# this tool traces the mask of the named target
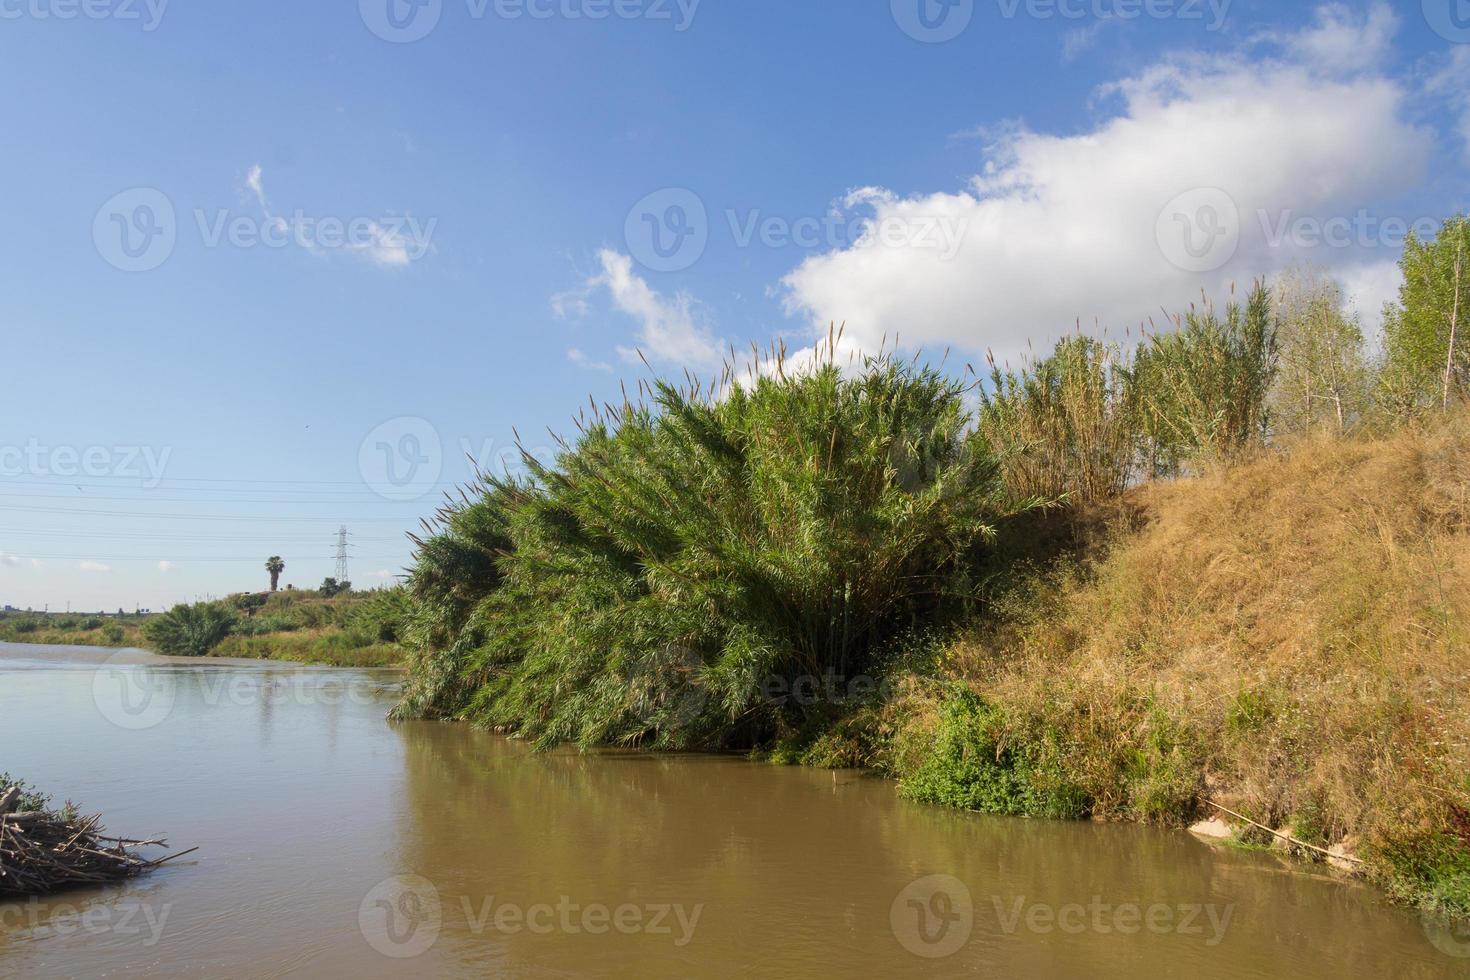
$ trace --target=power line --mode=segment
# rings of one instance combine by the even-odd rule
[[[337,537],[336,552],[335,578],[339,584],[350,581],[348,574],[348,530],[344,524],[339,529]]]
[[[171,555],[133,556],[31,554],[12,554],[5,552],[6,557],[29,560],[80,561],[144,561],[148,562],[169,561],[181,563],[207,561],[260,561],[259,555],[245,556],[202,556],[198,557]],[[332,560],[333,556],[288,554],[281,557],[294,561]],[[405,557],[400,555],[379,555],[357,556],[367,560],[390,561]]]
[[[275,517],[267,515],[240,515],[165,513],[153,513],[136,511],[38,507],[26,505],[15,506],[0,504],[0,512],[52,513],[73,516],[103,516],[154,519],[209,520],[258,522],[273,523],[279,522],[320,524],[324,522],[324,518],[312,517]],[[402,526],[405,521],[401,518],[359,518],[357,523],[384,523]]]
[[[0,535],[17,535],[51,537],[74,537],[92,539],[103,538],[129,540],[187,541],[259,541],[262,535],[226,535],[182,533],[167,531],[135,531],[113,532],[70,529],[0,528]],[[321,540],[319,535],[283,535],[271,534],[271,541],[304,542]],[[385,542],[402,540],[405,535],[353,536],[356,540]]]
[[[340,506],[344,503],[351,506],[362,505],[390,505],[394,503],[376,495],[370,495],[373,499],[349,500],[244,497],[240,498],[202,498],[151,496],[124,496],[93,494],[34,494],[6,492],[0,496],[7,499],[68,500],[89,500],[130,502],[217,503],[300,504]],[[151,494],[149,490],[140,489],[140,493]]]

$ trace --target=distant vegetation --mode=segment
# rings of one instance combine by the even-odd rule
[[[879,768],[913,798],[999,813],[1190,822],[1219,802],[1306,839],[1361,854],[1375,878],[1422,905],[1470,914],[1470,684],[1464,659],[1470,613],[1469,344],[1463,322],[1470,299],[1467,222],[1453,218],[1433,241],[1408,243],[1402,291],[1374,357],[1332,283],[1304,269],[1216,309],[1205,302],[1131,344],[1072,335],[1037,363],[991,368],[971,412],[969,384],[891,355],[839,364],[834,343],[799,371],[776,351],[745,384],[650,384],[634,399],[593,414],[550,465],[527,456],[528,480],[485,478],[441,510],[418,545],[404,624],[414,660],[399,717],[457,717],[537,741],[749,749],[776,760]]]
[[[262,658],[350,666],[395,665],[406,656],[400,641],[407,604],[406,589],[399,587],[362,592],[335,592],[329,599],[312,592],[245,593],[221,601],[181,605],[159,615],[69,616],[11,612],[0,614],[0,641],[145,648],[169,655]]]

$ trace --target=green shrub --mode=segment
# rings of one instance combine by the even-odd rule
[[[204,656],[227,637],[236,621],[232,612],[220,603],[198,603],[191,605],[180,605],[149,621],[144,630],[145,637],[163,654],[178,656]]]
[[[0,772],[0,792],[15,786],[19,787],[20,793],[12,808],[13,812],[46,811],[50,809],[50,797],[36,791],[24,781],[11,776],[8,772]]]
[[[103,639],[108,643],[114,645],[120,644],[124,641],[125,632],[122,626],[115,624],[110,624],[102,628]]]
[[[1414,899],[1423,908],[1429,911],[1461,916],[1470,915],[1470,844],[1453,834],[1445,832],[1426,832],[1386,842],[1382,850],[1397,877],[1390,887],[1403,897]]]
[[[1039,739],[1015,736],[1003,712],[967,688],[951,685],[940,704],[936,729],[908,736],[926,740],[916,751],[921,761],[913,771],[900,775],[900,793],[909,799],[995,814],[1074,818],[1085,816],[1092,804],[1083,790],[1062,776],[1059,769],[1042,761],[1047,754]]]
[[[938,625],[971,607],[976,593],[976,562],[992,532],[1000,497],[999,470],[984,442],[968,435],[963,384],[905,362],[880,357],[845,375],[831,360],[795,377],[776,362],[755,382],[714,397],[699,388],[655,383],[650,406],[627,404],[587,423],[551,466],[530,459],[531,483],[489,480],[467,504],[450,507],[435,534],[420,547],[410,581],[438,650],[417,662],[405,713],[460,715],[488,725],[514,727],[540,744],[633,742],[673,748],[760,744],[785,726],[798,730],[810,706],[761,698],[765,679],[865,675],[914,624]]]

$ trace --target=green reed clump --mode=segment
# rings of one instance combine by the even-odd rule
[[[1175,475],[1207,463],[1227,460],[1265,441],[1268,431],[1267,401],[1277,369],[1276,321],[1266,284],[1256,283],[1244,305],[1232,301],[1222,317],[1207,303],[1176,318],[1170,331],[1151,334],[1130,352],[1118,344],[1078,335],[1058,341],[1051,355],[1014,371],[992,366],[988,388],[981,393],[979,431],[1003,464],[1007,488],[1014,499],[1064,500],[1075,505],[1112,499],[1143,478]]]
[[[1002,370],[992,362],[989,389],[982,391],[979,430],[1003,464],[1006,485],[1017,497],[1053,500],[1068,497],[1075,502],[1089,502],[1117,496],[1133,481],[1137,467],[1138,419],[1127,361],[1116,345],[1077,335],[1058,342],[1052,355],[1021,371]]]
[[[1193,463],[1224,461],[1263,443],[1268,432],[1267,400],[1277,371],[1277,329],[1270,295],[1264,283],[1256,283],[1244,306],[1231,301],[1222,319],[1208,303],[1176,319],[1174,330],[1152,335],[1136,350],[1131,377],[1139,410],[1143,452],[1150,465],[1150,475],[1174,475]]]
[[[526,457],[533,477],[525,483],[486,479],[476,494],[444,509],[434,533],[420,545],[410,584],[422,607],[415,627],[431,652],[420,655],[400,716],[445,714],[518,731],[541,744],[619,742],[674,747],[758,744],[822,707],[798,698],[768,696],[770,681],[872,673],[901,632],[962,612],[975,593],[975,565],[996,513],[1000,472],[983,441],[968,436],[962,383],[888,357],[867,359],[853,375],[840,370],[829,354],[809,372],[789,375],[779,354],[743,386],[725,378],[718,396],[698,385],[651,384],[646,404],[625,403],[596,414],[550,465]]]
[[[144,635],[160,653],[176,656],[205,656],[228,636],[236,622],[233,612],[221,603],[203,602],[176,606],[167,612],[150,620],[144,628]]]

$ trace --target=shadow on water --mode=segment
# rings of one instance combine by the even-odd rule
[[[37,902],[0,902],[0,975],[279,976],[712,976],[1300,977],[1466,977],[1470,961],[1433,946],[1417,916],[1389,907],[1375,891],[1303,872],[1266,854],[1214,850],[1183,834],[1136,827],[1000,819],[904,803],[889,783],[857,774],[774,767],[728,756],[657,756],[615,751],[534,753],[520,743],[455,725],[385,722],[393,679],[370,672],[214,665],[9,665],[0,658],[0,766],[102,813],[114,833],[167,836],[201,852],[146,879]]]
[[[853,773],[780,768],[729,757],[528,751],[526,746],[457,726],[414,723],[395,727],[404,745],[405,806],[398,816],[398,863],[435,881],[443,907],[442,943],[462,963],[493,961],[515,974],[660,969],[658,964],[717,965],[810,975],[879,969],[890,975],[1145,976],[1188,972],[1202,976],[1454,976],[1460,965],[1428,945],[1417,918],[1390,907],[1372,890],[1310,874],[1269,854],[1218,851],[1181,834],[1145,828],[1003,819],[908,804],[897,799],[892,784]],[[486,928],[486,912],[508,903],[520,909],[562,902],[580,906],[663,903],[703,909],[687,947],[650,935],[546,935]],[[901,895],[915,880],[951,875],[949,904],[924,894],[916,907]],[[928,959],[949,911],[949,943],[966,927],[969,934],[952,954]]]

